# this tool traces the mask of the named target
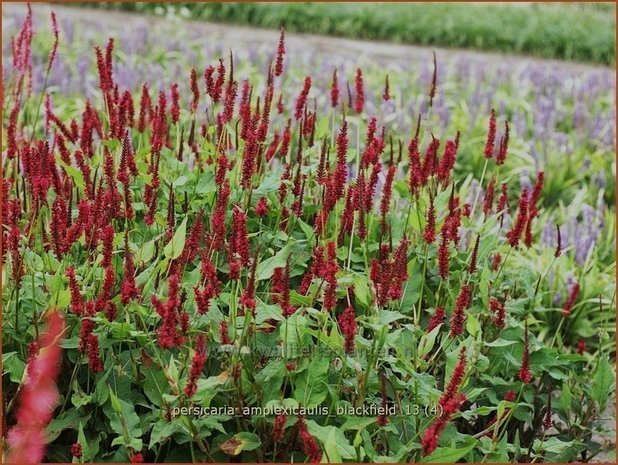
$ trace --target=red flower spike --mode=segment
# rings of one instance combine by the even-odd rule
[[[215,85],[214,78],[215,68],[211,65],[205,69],[205,70],[203,75],[205,83],[206,89],[206,93],[212,98],[214,90]]]
[[[507,187],[506,183],[502,183],[501,186],[501,194],[498,203],[498,211],[502,212],[501,219],[503,216],[504,212],[509,212],[508,198],[508,194]]]
[[[121,303],[126,306],[132,299],[138,299],[140,296],[140,291],[135,282],[135,269],[132,255],[129,248],[128,241],[128,233],[125,231],[124,244],[124,254],[123,277],[121,285]]]
[[[168,298],[164,303],[160,302],[154,295],[151,301],[157,312],[161,317],[161,324],[157,330],[158,342],[162,348],[167,349],[179,346],[184,342],[184,338],[179,332],[177,327],[179,320],[179,311],[181,304],[179,293],[180,287],[178,274],[174,273],[168,277]]]
[[[436,307],[435,311],[430,320],[427,327],[426,332],[428,333],[430,332],[443,322],[445,315],[445,310],[443,307],[439,306],[437,307]]]
[[[232,233],[234,237],[233,242],[233,247],[232,252],[238,256],[243,266],[248,266],[250,262],[250,247],[246,225],[247,217],[237,205],[233,211],[233,220]]]
[[[192,99],[190,107],[191,113],[195,113],[199,104],[200,94],[196,69],[192,67],[190,74],[190,86],[192,94]]]
[[[500,265],[502,260],[502,257],[500,253],[497,253],[493,255],[491,262],[491,270],[495,272],[498,271]]]
[[[138,130],[141,134],[144,132],[150,122],[153,115],[153,110],[148,85],[143,83],[141,96],[140,101],[140,111],[138,121]]]
[[[226,231],[226,226],[225,222],[227,206],[230,194],[230,187],[229,182],[225,179],[219,190],[214,211],[211,217],[211,246],[216,250],[221,250],[223,247]]]
[[[354,309],[350,304],[345,310],[338,318],[338,322],[342,333],[343,333],[345,341],[344,347],[346,352],[349,353],[354,351],[354,340],[356,333],[357,329],[356,316]]]
[[[104,94],[112,90],[112,83],[108,80],[107,65],[101,49],[99,46],[95,46],[95,50],[96,56],[98,73],[99,77],[99,88]]]
[[[273,427],[271,436],[274,442],[279,442],[283,439],[285,426],[287,422],[287,415],[281,414],[276,416],[273,423]]]
[[[385,82],[384,89],[382,97],[384,101],[389,101],[391,97],[390,94],[390,86],[388,73],[385,78]]]
[[[98,337],[93,333],[89,333],[87,340],[87,347],[86,351],[88,359],[88,365],[91,371],[95,373],[101,372],[103,369],[103,364],[100,357],[99,352],[99,342]]]
[[[565,318],[569,316],[575,303],[580,292],[580,284],[576,281],[572,286],[569,293],[567,300],[562,310],[562,314]]]
[[[469,284],[465,284],[461,288],[455,304],[455,309],[451,318],[450,323],[451,327],[450,336],[455,337],[463,333],[463,325],[466,318],[465,311],[469,306],[471,302],[471,288]]]
[[[532,379],[532,376],[530,372],[529,351],[528,325],[527,320],[525,321],[524,344],[524,349],[522,359],[522,363],[519,371],[518,376],[521,381],[525,383],[530,383]]]
[[[493,313],[493,318],[492,320],[497,327],[501,329],[504,328],[505,324],[506,317],[505,306],[503,302],[500,302],[496,297],[491,297],[489,301],[489,305],[490,309]]]
[[[507,156],[509,139],[509,126],[508,121],[505,121],[505,132],[501,139],[498,153],[496,158],[496,162],[497,166],[501,166],[505,161]]]
[[[485,215],[489,215],[492,211],[495,192],[495,180],[493,177],[489,182],[485,191],[483,202],[483,211]]]
[[[396,172],[396,167],[394,164],[389,166],[385,182],[382,193],[382,197],[380,206],[381,218],[381,223],[382,231],[386,233],[386,214],[390,211],[390,207],[392,192],[392,186]]]
[[[337,74],[337,69],[335,68],[333,72],[333,74],[330,93],[330,97],[331,107],[334,108],[338,105],[339,97],[339,90]]]
[[[543,419],[542,423],[544,428],[547,429],[551,428],[553,424],[552,415],[553,415],[552,408],[552,397],[551,399],[552,390],[551,385],[548,386],[547,401],[547,406]]]
[[[471,274],[475,272],[477,268],[478,251],[479,247],[480,236],[477,236],[473,250],[472,254],[471,255],[468,269],[468,273]]]
[[[355,82],[355,88],[356,92],[354,108],[357,113],[362,113],[364,106],[365,101],[364,84],[362,72],[361,68],[357,68]]]
[[[557,236],[557,242],[556,249],[554,254],[555,258],[557,258],[561,255],[562,247],[562,242],[561,233],[559,225],[556,224]]]
[[[421,442],[424,454],[430,454],[437,448],[439,437],[454,413],[458,411],[467,397],[462,393],[457,392],[463,379],[465,370],[466,358],[464,348],[460,353],[459,361],[453,372],[451,379],[442,396],[439,402],[442,407],[440,415],[434,421],[424,433]]]
[[[390,284],[388,287],[388,297],[392,300],[400,300],[403,296],[403,287],[408,278],[407,264],[408,260],[407,254],[408,252],[409,241],[405,236],[401,240],[397,249],[395,250],[391,270],[392,271]]]
[[[76,279],[74,268],[70,266],[66,268],[65,274],[69,280],[69,287],[71,295],[71,309],[73,313],[79,315],[83,312],[84,303]]]
[[[71,456],[76,458],[78,459],[82,457],[82,447],[80,443],[75,443],[71,445],[70,450]]]
[[[303,416],[299,416],[297,420],[297,427],[300,438],[303,445],[304,451],[307,456],[311,464],[316,464],[320,463],[322,458],[322,454],[318,444],[314,436],[309,433],[306,426]]]
[[[432,134],[432,140],[427,148],[425,153],[425,157],[423,161],[421,173],[421,183],[423,186],[427,184],[429,177],[436,174],[438,166],[438,160],[437,155],[440,144],[440,140],[435,138]]]
[[[51,233],[53,241],[54,249],[57,258],[61,259],[63,255],[67,252],[70,245],[65,242],[67,234],[67,224],[68,226],[70,212],[67,211],[67,206],[66,202],[62,196],[57,195],[52,206],[51,229]]]
[[[108,224],[102,228],[100,234],[100,238],[103,245],[103,259],[100,265],[105,268],[109,267],[111,264],[113,249],[114,229],[112,224]]]
[[[204,366],[207,360],[207,356],[205,348],[206,341],[204,335],[198,335],[195,339],[194,347],[195,353],[192,359],[191,366],[187,382],[184,389],[185,395],[189,398],[193,397],[197,389],[197,382],[203,371]]]
[[[449,382],[446,386],[442,395],[439,400],[439,404],[444,407],[455,397],[457,392],[459,389],[464,377],[466,365],[466,357],[465,348],[462,348],[459,355],[458,362],[453,371]]]
[[[48,61],[47,69],[46,73],[48,74],[55,60],[59,43],[59,30],[58,26],[55,12],[51,10],[51,16],[52,30],[54,37],[54,42],[51,50],[49,54]]]
[[[433,197],[430,197],[430,203],[427,212],[427,217],[426,215],[427,220],[424,231],[423,237],[425,242],[429,244],[435,241],[435,237],[436,231],[435,232],[436,224],[436,218]]]
[[[433,99],[435,98],[437,87],[437,64],[436,55],[434,51],[433,56],[433,72],[431,85],[429,93],[429,106],[432,107],[433,103]]]
[[[219,334],[222,346],[223,345],[228,345],[230,344],[230,340],[228,332],[228,325],[226,320],[222,320],[220,324],[219,330]]]
[[[304,85],[302,90],[297,99],[296,103],[294,116],[297,121],[302,118],[306,104],[307,99],[311,86],[312,82],[311,77],[307,76],[304,81]]]
[[[281,30],[277,52],[275,67],[274,71],[274,75],[278,77],[283,73],[283,65],[284,55],[286,51],[285,48],[285,33],[282,27]]]
[[[64,319],[59,311],[51,310],[46,313],[46,330],[39,338],[37,343],[40,348],[37,354],[29,360],[25,370],[24,382],[19,393],[16,417],[17,422],[8,432],[6,436],[6,445],[8,445],[4,459],[5,463],[41,463],[45,455],[45,448],[47,443],[45,430],[52,417],[59,399],[58,389],[56,384],[60,371],[60,364],[62,356],[61,340],[65,327]]]
[[[438,251],[438,255],[439,275],[443,280],[447,280],[449,275],[449,239],[448,234],[445,234],[445,231],[442,231],[441,236],[441,240],[440,245]]]
[[[181,255],[179,258],[179,263],[187,264],[193,261],[196,257],[199,251],[201,239],[204,227],[203,218],[204,213],[201,209],[196,216],[188,235]]]
[[[493,155],[495,142],[496,130],[496,117],[495,112],[492,108],[488,128],[488,133],[484,153],[485,158],[490,159]]]
[[[344,186],[347,180],[347,160],[348,138],[347,132],[348,128],[347,121],[344,121],[341,127],[336,140],[337,159],[337,163],[329,191],[330,194],[332,194],[332,198],[327,200],[329,204],[334,206],[335,202],[343,197],[344,191]]]
[[[520,240],[528,219],[528,215],[529,201],[527,188],[523,188],[519,201],[519,210],[515,221],[510,231],[506,235],[508,243],[513,247],[517,247]]]
[[[179,120],[180,114],[180,105],[179,101],[180,97],[178,90],[178,84],[174,83],[171,87],[171,107],[170,109],[172,122],[176,124]]]
[[[256,205],[255,210],[256,215],[263,218],[263,217],[267,216],[268,212],[268,203],[266,198],[265,197],[261,197]]]
[[[415,136],[410,142],[408,147],[409,161],[409,182],[410,192],[415,195],[416,195],[421,185],[422,181],[422,166],[420,158],[420,154],[418,146],[418,140]]]
[[[19,113],[20,108],[19,104],[19,100],[16,100],[13,105],[9,117],[9,123],[7,127],[7,155],[8,159],[13,159],[16,155],[18,150],[17,143],[17,121]]]
[[[233,78],[233,59],[231,54],[230,57],[230,74],[225,91],[224,104],[221,123],[226,123],[230,122],[233,116],[233,112],[238,88],[237,82]],[[267,126],[268,120],[268,113],[270,110],[270,100],[267,106],[266,104],[264,110],[266,114],[264,118],[264,121]],[[263,129],[264,137],[267,129]]]
[[[212,86],[210,95],[214,103],[218,103],[222,95],[223,85],[225,81],[225,66],[223,58],[219,58],[219,64],[217,68],[217,78],[214,82],[214,85]]]
[[[373,166],[368,183],[367,189],[365,191],[365,212],[370,212],[373,208],[373,199],[377,184],[379,180],[379,176],[382,169],[382,163],[376,162]]]

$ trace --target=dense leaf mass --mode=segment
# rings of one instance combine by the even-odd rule
[[[178,82],[149,79],[129,85],[121,77],[127,60],[158,61],[156,54],[138,55],[109,38],[86,52],[76,42],[69,50],[54,15],[46,41],[35,39],[33,13],[28,11],[13,39],[4,97],[2,209],[3,273],[3,377],[9,450],[55,461],[281,462],[490,461],[586,461],[602,448],[590,433],[614,392],[613,309],[613,223],[607,233],[599,222],[612,221],[603,185],[584,173],[561,192],[562,173],[539,166],[526,172],[527,158],[525,122],[509,127],[518,98],[475,107],[482,116],[477,124],[443,102],[453,84],[443,80],[437,59],[414,91],[413,118],[406,108],[404,77],[372,67],[325,65],[309,74],[295,70],[295,55],[283,30],[260,67],[232,53],[199,64],[187,59]],[[76,52],[90,59],[85,78],[95,86],[86,94],[52,85],[56,71]],[[49,390],[46,418],[32,419],[34,371],[51,352],[57,355],[43,378]],[[38,334],[50,315],[64,320],[52,344]],[[567,220],[565,201],[573,212],[591,197],[598,204]],[[583,143],[606,148],[604,136]],[[31,442],[18,435],[32,430]]]

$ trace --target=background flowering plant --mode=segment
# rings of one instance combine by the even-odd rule
[[[457,81],[446,80],[434,55],[412,90],[404,77],[375,67],[327,60],[309,74],[290,47],[283,31],[271,50],[253,59],[235,52],[201,54],[187,42],[175,43],[167,51],[94,35],[93,49],[60,46],[61,29],[76,33],[53,15],[51,33],[34,34],[33,12],[27,10],[5,55],[7,88],[3,103],[3,272],[5,430],[20,426],[14,400],[31,382],[28,344],[36,340],[45,308],[56,307],[66,315],[62,371],[53,373],[61,399],[38,444],[50,461],[331,461],[588,461],[603,449],[595,434],[614,391],[614,222],[612,173],[602,157],[612,151],[615,126],[581,117],[591,110],[613,114],[602,85],[573,84],[569,118],[558,119],[553,109],[509,109],[526,90],[525,84],[479,96],[483,83],[460,69]],[[193,407],[232,407],[235,414],[192,415]],[[447,101],[467,85],[477,106]],[[274,415],[247,415],[245,407],[280,408]],[[336,415],[336,411],[370,406],[371,415]],[[572,147],[568,166],[552,152],[563,146]],[[562,83],[538,78],[550,96]],[[177,47],[181,56],[155,70]],[[585,153],[590,153],[589,168],[582,169]],[[327,414],[312,414],[316,407],[327,408]]]

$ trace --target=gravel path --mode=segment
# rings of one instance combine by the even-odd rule
[[[480,52],[468,50],[450,49],[394,44],[372,41],[362,41],[308,34],[292,33],[286,35],[286,42],[292,49],[316,51],[325,54],[333,54],[361,60],[370,60],[378,63],[427,61],[432,59],[432,51],[436,52],[438,62],[449,61],[455,58],[465,58],[480,65],[497,63],[518,68],[523,63],[536,63],[560,70],[575,72],[580,71],[603,70],[614,73],[612,68],[604,66],[553,60],[545,60],[533,57]],[[133,13],[79,8],[56,4],[52,8],[60,17],[77,20],[86,25],[90,24],[104,26],[109,29],[111,36],[114,31],[146,25],[155,29],[160,26],[169,26],[170,21],[178,23],[178,27],[202,33],[207,40],[217,40],[224,48],[237,49],[244,44],[264,43],[269,45],[276,44],[279,37],[278,31],[236,25],[220,24],[142,15]],[[3,14],[25,11],[25,3],[2,3]],[[36,10],[48,14],[52,7],[48,4],[36,4]]]

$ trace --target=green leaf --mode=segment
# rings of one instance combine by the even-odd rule
[[[256,324],[261,324],[271,319],[274,319],[278,321],[283,321],[284,319],[280,306],[276,305],[269,305],[259,301],[256,307],[256,316],[255,318]]]
[[[328,457],[329,463],[341,463],[342,459],[353,460],[357,458],[356,452],[354,448],[349,442],[340,428],[331,425],[327,426],[321,426],[312,420],[306,422],[308,431],[313,435],[324,445],[324,449]]]
[[[240,446],[240,451],[244,450],[249,451],[254,450],[261,446],[261,441],[260,437],[256,434],[248,432],[242,432],[237,434],[233,437],[240,441],[241,445]]]
[[[541,450],[548,452],[557,454],[560,453],[575,443],[575,441],[562,441],[556,437],[549,437],[542,441],[538,439],[534,441],[534,449],[537,451]]]
[[[248,451],[253,450],[261,446],[261,440],[256,434],[247,432],[241,432],[226,441],[219,446],[224,453],[231,457],[239,455],[244,450]]]
[[[564,383],[562,387],[560,397],[561,405],[567,417],[570,417],[571,412],[572,398],[572,394],[570,389],[567,383]]]
[[[302,405],[307,408],[315,407],[320,404],[326,399],[328,391],[326,384],[329,365],[329,359],[324,356],[318,356],[312,360],[308,367],[301,374],[296,384],[296,388],[294,392],[294,398]]]
[[[79,412],[73,408],[68,410],[63,414],[51,420],[46,429],[47,440],[50,442],[54,441],[65,429],[77,429],[80,421],[81,422],[87,423],[90,418],[91,414],[84,416],[83,412]]]
[[[516,344],[518,342],[516,341],[511,341],[500,338],[488,343],[483,343],[487,347],[504,347]]]
[[[160,370],[153,367],[143,368],[141,370],[144,377],[144,393],[149,400],[156,406],[161,407],[164,405],[162,398],[162,393],[169,391],[169,383],[164,373]]]
[[[375,423],[375,417],[366,417],[350,416],[352,417],[347,417],[345,423],[339,428],[343,431],[354,430],[362,430]]]
[[[183,175],[184,176],[180,176],[176,179],[174,181],[172,185],[174,188],[184,186],[188,181],[188,177]]]
[[[472,314],[468,314],[467,320],[466,323],[466,329],[469,334],[474,337],[479,333],[480,329],[480,324],[477,318]]]
[[[464,457],[477,446],[477,441],[473,441],[467,446],[462,448],[444,447],[437,447],[434,452],[420,461],[423,463],[453,463]]]
[[[108,386],[110,397],[111,405],[114,412],[119,415],[122,413],[122,407],[118,398],[111,389],[108,384]]]
[[[154,445],[159,444],[163,444],[177,429],[176,424],[178,423],[172,421],[172,422],[162,419],[160,419],[154,426],[151,431],[149,448],[153,448]]]
[[[154,255],[155,247],[155,240],[147,241],[142,247],[137,254],[138,260],[145,263],[149,263],[152,259]]]
[[[612,369],[612,367],[604,356],[599,361],[596,372],[593,379],[592,386],[592,391],[591,395],[592,399],[598,402],[601,410],[603,411],[607,403],[611,389],[615,382],[615,375]]]
[[[371,303],[370,287],[367,276],[360,274],[355,273],[353,276],[354,292],[357,301],[361,306],[369,307]]]
[[[85,436],[83,428],[83,425],[80,421],[79,425],[78,436],[78,442],[82,447],[82,458],[85,463],[92,461],[92,456],[89,444]]]
[[[81,391],[77,393],[76,393],[71,396],[71,401],[73,405],[77,408],[81,407],[81,406],[89,404],[93,399],[93,394],[87,395],[82,391]]]
[[[280,250],[274,256],[264,260],[258,264],[256,272],[256,280],[262,280],[271,278],[276,268],[280,268],[285,267],[288,258],[291,252],[292,244],[290,243],[285,246]]]
[[[382,310],[379,314],[379,322],[380,326],[385,326],[391,323],[400,319],[409,318],[401,313],[396,311]]]
[[[229,374],[225,371],[217,376],[211,376],[205,379],[200,378],[197,383],[197,390],[194,398],[204,407],[209,407],[212,399],[216,394],[220,386],[224,385],[229,380]]]
[[[310,295],[306,296],[300,294],[294,290],[290,290],[290,303],[294,305],[307,306],[311,305],[312,301],[312,297]]]
[[[19,383],[22,379],[26,364],[19,358],[17,352],[12,352],[8,353],[2,354],[2,364],[5,374],[8,370],[10,380],[15,383]]]
[[[67,164],[61,159],[57,158],[57,162],[62,166],[65,171],[74,181],[76,186],[80,189],[84,189],[84,181],[82,173],[76,168],[72,166]]]
[[[114,414],[104,409],[104,413],[108,416],[111,429],[117,433],[118,437],[113,440],[112,445],[124,445],[132,448],[138,451],[142,449],[142,442],[140,438],[142,434],[140,423],[140,419],[135,411],[134,405],[116,397],[116,396],[110,389],[110,398]],[[120,412],[116,411],[116,407],[120,407]]]
[[[419,343],[418,353],[418,357],[422,358],[430,352],[434,346],[436,338],[441,328],[442,324],[437,325],[431,332],[422,336]]]
[[[179,257],[182,253],[185,245],[186,238],[186,234],[187,216],[184,219],[174,234],[174,235],[168,244],[163,249],[164,254],[168,259],[173,260]]]

